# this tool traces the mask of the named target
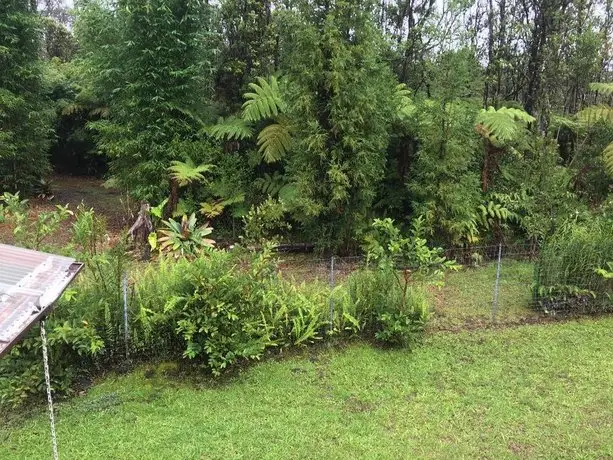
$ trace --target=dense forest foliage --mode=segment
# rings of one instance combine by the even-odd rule
[[[242,227],[253,239],[277,236],[291,240],[314,242],[320,249],[350,250],[375,217],[391,217],[405,225],[420,215],[430,240],[443,245],[471,245],[514,240],[538,243],[558,227],[561,219],[612,212],[613,143],[612,66],[613,4],[608,0],[463,0],[458,2],[413,0],[77,0],[71,10],[59,0],[5,0],[0,7],[0,190],[35,194],[51,171],[101,175],[136,199],[164,205],[165,216],[196,213],[200,222],[211,221],[216,239],[236,236]]]

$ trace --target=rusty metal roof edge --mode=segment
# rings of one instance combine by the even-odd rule
[[[23,330],[11,340],[3,345],[5,346],[0,349],[0,359],[6,355],[19,340],[33,327],[35,323],[39,321],[52,312],[56,302],[66,288],[74,279],[85,265],[79,262],[73,262],[68,271],[69,275],[65,278],[65,282],[62,283],[63,287],[62,289],[57,291],[57,296],[37,313],[32,318],[28,325],[22,329]]]
[[[61,259],[65,261],[74,261],[75,259],[71,257],[50,253],[42,251],[38,251],[31,249],[0,243],[0,248],[13,253],[17,253],[35,255],[44,255],[51,256],[57,259]]]

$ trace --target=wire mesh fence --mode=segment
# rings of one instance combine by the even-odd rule
[[[558,293],[554,289],[548,294],[541,283],[544,278],[543,270],[548,267],[540,260],[540,251],[534,245],[501,245],[475,246],[468,248],[448,248],[443,251],[447,258],[456,260],[462,266],[459,270],[446,273],[442,287],[420,282],[427,292],[431,313],[428,325],[429,330],[450,330],[486,327],[496,324],[508,325],[538,322],[556,317],[565,317],[572,314],[582,314],[588,312],[587,306],[594,300],[590,289],[600,288],[598,277],[586,277],[589,283],[577,291]],[[283,278],[297,284],[316,283],[329,285],[331,290],[345,282],[349,276],[367,265],[364,256],[336,256],[322,257],[311,254],[299,254],[279,253],[278,272]],[[136,331],[132,331],[130,324],[137,319],[130,316],[135,281],[126,275],[123,281],[123,310],[124,326],[118,335],[125,342],[126,358],[133,352],[139,355],[133,344],[140,342]],[[168,344],[161,344],[157,349],[163,350],[166,345],[173,346],[177,339],[174,331],[168,330]],[[333,299],[330,295],[330,324],[334,324],[336,314]]]
[[[589,306],[595,303],[595,290],[602,290],[602,280],[594,275],[581,278],[581,286],[556,286],[544,284],[548,262],[543,261],[538,246],[527,244],[501,244],[495,245],[474,246],[466,248],[444,248],[445,257],[452,259],[462,266],[459,271],[447,273],[443,287],[426,285],[431,305],[431,328],[443,329],[465,327],[483,327],[496,323],[500,324],[532,322],[557,316],[590,313]],[[297,255],[284,254],[278,269],[284,277],[300,282],[318,281],[327,282],[333,287],[344,281],[350,274],[364,266],[366,258],[359,256],[345,257],[333,256],[321,258],[303,254]]]

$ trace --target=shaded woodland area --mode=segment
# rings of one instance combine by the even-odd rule
[[[540,242],[571,215],[589,216],[610,211],[611,178],[613,173],[613,125],[611,69],[612,6],[610,1],[524,0],[424,1],[242,0],[78,0],[71,10],[59,0],[7,0],[0,9],[0,189],[29,195],[44,193],[50,172],[97,175],[133,198],[162,206],[165,217],[195,214],[199,222],[210,222],[217,239],[250,232],[251,237],[313,242],[319,249],[352,250],[374,217],[391,217],[403,225],[422,215],[430,239],[438,244],[462,246],[510,241]]]

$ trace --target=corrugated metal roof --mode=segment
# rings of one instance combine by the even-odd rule
[[[0,244],[0,357],[5,354],[34,323],[45,315],[79,271],[83,266],[71,258]]]

